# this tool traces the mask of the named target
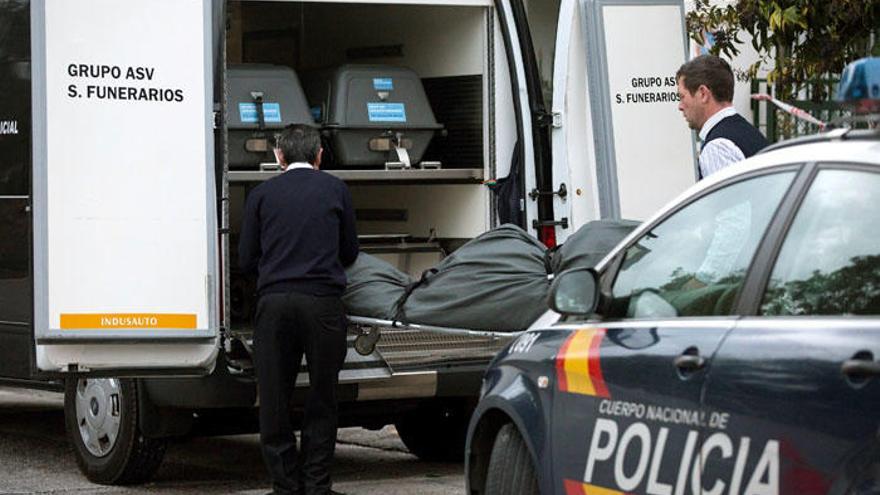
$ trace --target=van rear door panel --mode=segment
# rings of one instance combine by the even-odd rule
[[[38,369],[45,372],[68,371],[114,373],[204,373],[212,368],[217,351],[218,320],[218,252],[213,130],[213,8],[210,0],[140,0],[121,3],[110,0],[40,0],[32,3],[34,77],[34,210],[35,336]]]
[[[567,197],[555,200],[556,217],[568,217],[570,227],[557,233],[561,241],[584,223],[601,218],[644,219],[696,181],[695,164],[696,151],[694,137],[677,109],[678,101],[675,72],[686,59],[687,43],[684,26],[684,4],[679,0],[655,0],[640,2],[621,0],[563,0],[561,4],[554,69],[553,127],[552,132],[554,188],[568,179]]]

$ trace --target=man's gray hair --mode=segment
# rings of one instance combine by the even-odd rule
[[[319,132],[316,128],[303,124],[291,124],[284,128],[276,137],[276,148],[280,149],[286,163],[289,164],[300,162],[314,164],[317,159],[319,151],[321,147],[321,138]]]

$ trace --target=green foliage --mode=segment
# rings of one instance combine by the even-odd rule
[[[777,280],[771,279],[762,309],[762,313],[768,315],[807,315],[811,314],[834,315],[846,314],[857,315],[877,314],[880,309],[880,255],[865,255],[851,258],[851,263],[831,273],[813,272],[810,277],[804,280],[793,280],[782,284]]]
[[[753,46],[761,58],[740,77],[753,78],[761,65],[773,67],[767,79],[775,85],[777,98],[790,99],[809,82],[822,77],[839,74],[847,63],[859,58],[873,54],[880,55],[880,44],[874,35],[880,33],[880,0],[736,0],[726,5],[716,5],[707,0],[695,0],[694,9],[686,15],[687,26],[690,37],[700,44],[704,43],[704,33],[713,33],[715,40],[711,53],[731,57],[739,53],[744,33],[751,36]],[[828,98],[827,91],[814,91],[812,96],[815,102]]]

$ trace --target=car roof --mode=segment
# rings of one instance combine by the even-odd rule
[[[780,142],[769,147],[757,155],[743,162],[755,165],[766,164],[769,160],[777,163],[790,162],[796,162],[800,163],[816,161],[858,162],[873,165],[880,165],[880,132],[874,131],[856,131],[848,129],[838,129],[826,133]]]
[[[634,238],[641,236],[650,225],[683,202],[720,183],[736,177],[779,166],[816,162],[856,163],[875,167],[880,171],[880,131],[855,131],[848,129],[837,129],[829,132],[774,144],[757,155],[725,168],[696,183],[656,212],[620,242],[618,246],[628,243]],[[602,270],[618,251],[614,249],[595,266],[597,271]]]

